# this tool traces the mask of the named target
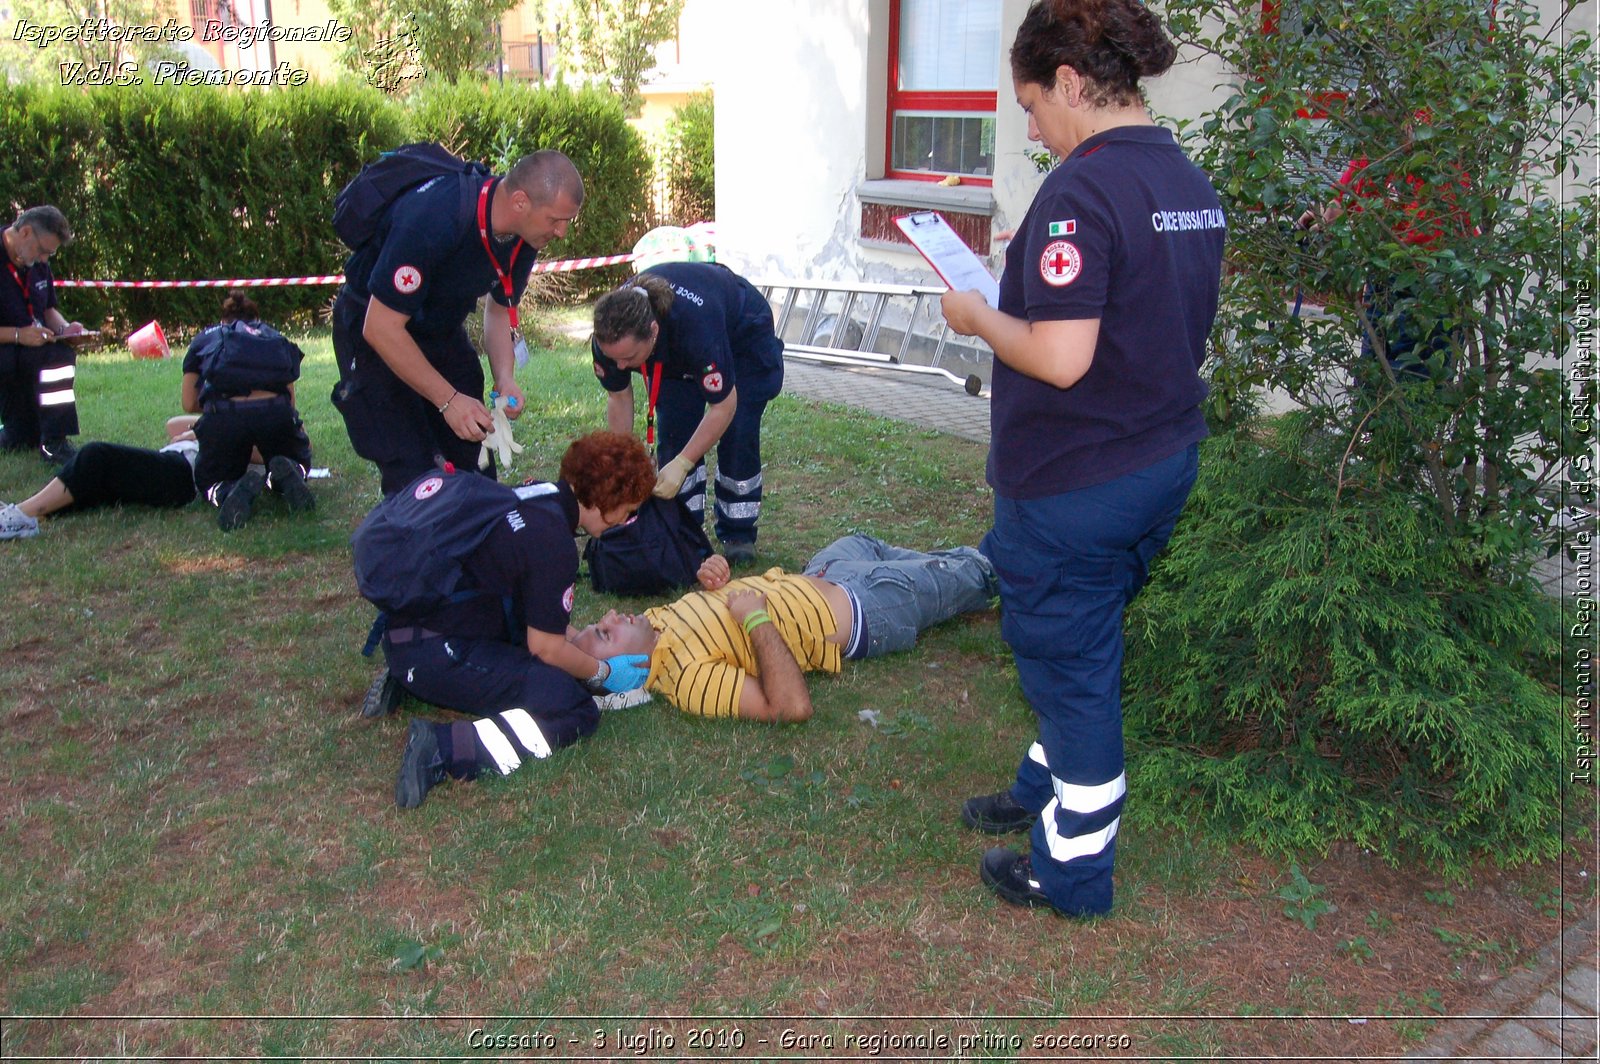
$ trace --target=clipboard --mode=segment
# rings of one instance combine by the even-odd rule
[[[998,308],[998,283],[985,265],[939,213],[928,211],[897,217],[895,223],[951,290],[977,289],[991,307]]]

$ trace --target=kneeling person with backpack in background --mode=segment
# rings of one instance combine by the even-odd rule
[[[247,523],[259,494],[268,486],[282,495],[291,511],[313,510],[315,501],[304,481],[312,460],[310,443],[294,403],[294,384],[300,374],[303,351],[260,319],[259,308],[243,291],[234,290],[223,303],[221,322],[197,335],[184,357],[181,404],[186,411],[202,415],[193,428],[201,450],[194,469],[195,488],[218,509],[218,526],[224,531],[233,531]],[[254,450],[265,463],[266,472],[250,468]]]
[[[396,789],[397,805],[414,808],[443,777],[470,778],[485,770],[507,774],[529,759],[539,759],[594,732],[599,716],[593,693],[634,689],[644,682],[643,661],[619,656],[599,660],[566,641],[578,572],[577,529],[596,536],[625,521],[650,494],[655,481],[654,465],[643,445],[630,436],[601,432],[574,441],[562,459],[558,482],[513,488],[469,473],[430,472],[387,498],[369,514],[352,538],[358,587],[389,619],[382,643],[390,674],[408,691],[424,701],[490,719],[443,724],[413,719]]]

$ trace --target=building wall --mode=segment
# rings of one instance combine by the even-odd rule
[[[728,264],[762,276],[930,284],[940,283],[918,254],[861,238],[862,198],[901,201],[893,192],[907,191],[920,201],[914,207],[989,213],[992,232],[1018,224],[1042,179],[1027,156],[1026,119],[1012,100],[1010,83],[1000,85],[996,121],[996,162],[992,189],[942,189],[919,182],[897,182],[886,188],[872,184],[883,176],[888,49],[888,0],[706,0],[724,15],[708,32],[716,34],[723,59],[716,70],[718,253]],[[1229,76],[1217,58],[1184,52],[1169,73],[1145,83],[1153,113],[1164,122],[1201,119],[1228,89]],[[1004,56],[1029,0],[1002,0],[1002,71],[1009,68]],[[1595,3],[1589,0],[1568,17],[1573,29],[1595,26]],[[1552,22],[1560,16],[1561,0],[1539,0],[1539,8]],[[1583,161],[1581,180],[1594,178],[1595,160]],[[997,266],[1003,249],[996,245],[990,259]],[[1592,125],[1592,114],[1573,118]]]
[[[860,250],[855,235],[860,212],[852,191],[865,172],[872,12],[888,7],[880,0],[767,0],[761,3],[723,2],[724,59],[716,74],[717,211],[719,257],[743,272],[766,275],[847,277],[860,271]],[[783,47],[750,47],[753,41],[783,42]]]

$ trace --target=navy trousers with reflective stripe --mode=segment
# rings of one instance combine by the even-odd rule
[[[1036,500],[996,498],[994,527],[980,546],[998,574],[1002,606],[1002,635],[1013,650],[1022,688],[1039,720],[1039,739],[1022,758],[1012,794],[1022,806],[1042,813],[1033,830],[1031,861],[1035,880],[1058,909],[1073,915],[1106,913],[1112,907],[1115,842],[1125,787],[1120,691],[1123,654],[1123,612],[1145,582],[1150,562],[1166,543],[1193,485],[1197,469],[1197,446],[1191,445],[1179,453],[1107,483]]]
[[[79,429],[74,390],[76,356],[73,347],[63,343],[48,343],[36,348],[19,344],[0,344],[0,422],[4,427],[4,444],[9,447],[35,447],[44,441],[55,441],[78,433]]]
[[[747,389],[740,384],[734,418],[716,446],[717,466],[714,531],[721,542],[755,543],[762,497],[761,422],[766,405],[777,392],[781,374],[774,383],[758,382]],[[707,408],[698,382],[663,379],[658,399],[657,420],[659,433],[658,466],[664,466],[684,448],[699,424]],[[678,496],[696,516],[705,514],[706,468],[703,460],[685,479]]]
[[[572,676],[532,656],[524,646],[492,640],[445,637],[420,639],[396,645],[384,639],[384,651],[389,670],[410,693],[427,702],[486,718],[518,711],[526,715],[517,722],[525,726],[530,719],[545,750],[533,754],[540,757],[594,733],[600,717],[592,695]],[[473,746],[456,745],[450,772],[461,778],[470,778],[480,773],[510,771],[528,755],[533,745],[507,737],[516,755],[507,760],[505,746],[491,737],[495,750],[484,744],[482,729],[475,729]]]

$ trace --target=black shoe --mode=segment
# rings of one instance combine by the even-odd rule
[[[77,452],[77,448],[67,439],[63,437],[45,441],[40,445],[39,452],[42,460],[49,463],[60,465],[70,460]]]
[[[754,542],[723,542],[721,546],[721,553],[730,565],[750,564],[756,560],[756,550]]]
[[[1030,829],[1037,819],[1038,814],[1025,808],[1015,801],[1010,791],[1006,790],[994,794],[970,798],[962,805],[961,818],[966,825],[981,832],[999,835]]]
[[[292,512],[307,512],[315,509],[315,498],[306,484],[299,465],[286,456],[278,455],[272,458],[268,464],[269,477],[268,486],[283,496],[287,508]]]
[[[433,723],[420,718],[413,718],[410,723],[407,743],[397,778],[395,796],[397,806],[404,809],[420,806],[431,788],[443,779],[444,774]]]
[[[369,687],[363,699],[360,711],[361,718],[385,717],[396,713],[403,691],[398,680],[386,667],[378,674]]]
[[[219,506],[217,520],[219,529],[225,532],[234,531],[244,526],[251,516],[254,504],[266,484],[264,475],[256,470],[249,470],[233,484],[232,488]]]
[[[980,864],[980,877],[1001,899],[1011,904],[1026,907],[1043,907],[1058,911],[1032,878],[1030,858],[1005,847],[994,847],[986,852]]]

